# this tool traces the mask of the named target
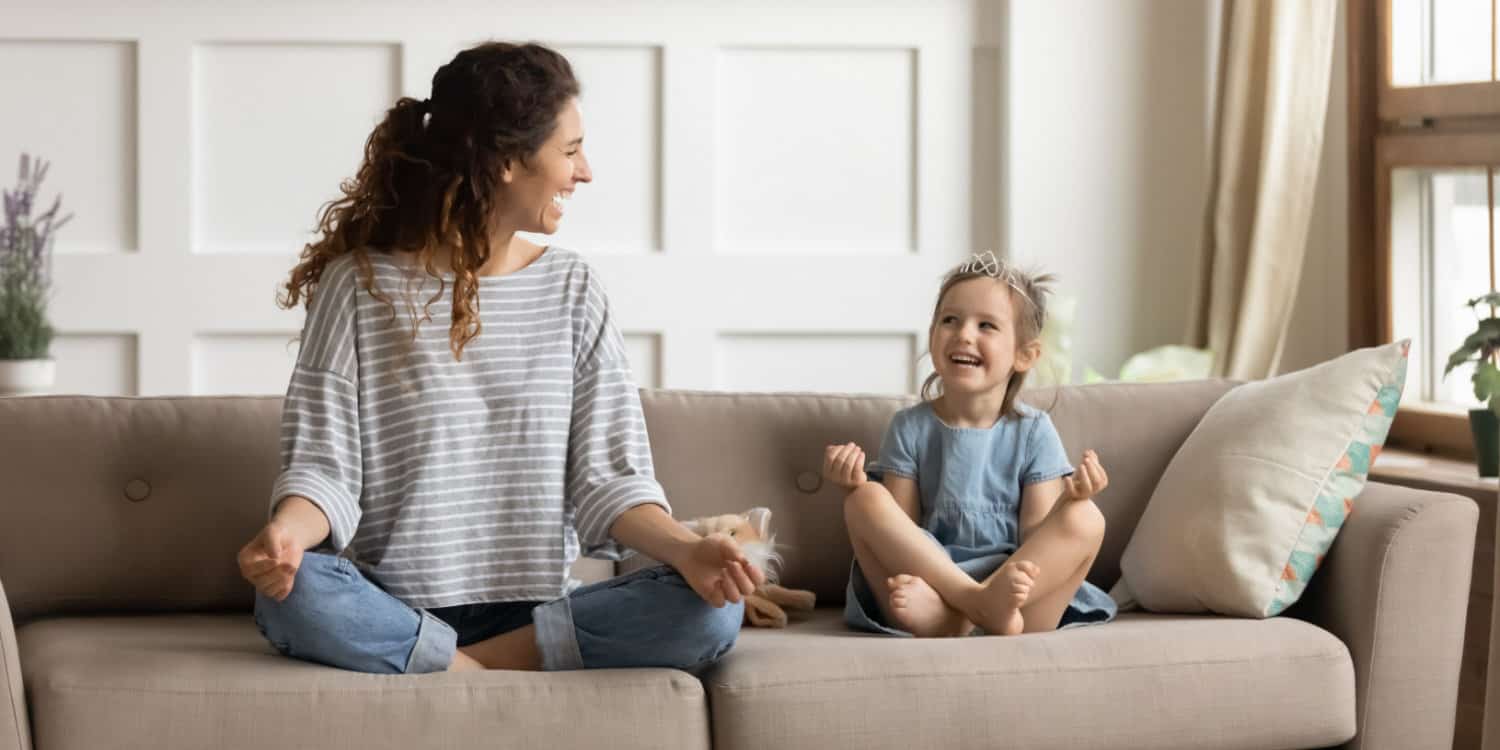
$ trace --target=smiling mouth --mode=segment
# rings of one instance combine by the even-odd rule
[[[977,357],[961,354],[949,355],[949,362],[963,369],[979,369],[983,364],[982,360]]]
[[[551,205],[556,209],[559,214],[564,214],[566,211],[566,203],[571,197],[562,193],[555,193],[551,200]]]

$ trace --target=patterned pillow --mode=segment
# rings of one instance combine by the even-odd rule
[[[1279,614],[1299,598],[1357,500],[1396,414],[1407,368],[1409,340],[1350,353],[1316,367],[1234,388],[1210,409],[1168,465],[1121,559],[1122,578],[1111,594],[1124,608],[1136,604],[1152,611],[1186,613],[1209,611],[1227,615],[1262,618]]]

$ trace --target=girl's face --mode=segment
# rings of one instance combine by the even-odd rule
[[[1040,353],[1040,343],[1033,341],[1019,347],[1016,340],[1016,305],[1011,287],[1002,281],[985,277],[965,280],[953,285],[941,299],[930,333],[930,349],[934,367],[941,379],[945,393],[980,395],[1006,386],[1012,371],[1024,371],[1030,368]]]
[[[578,185],[592,181],[591,170],[583,150],[583,129],[581,113],[576,99],[570,99],[559,114],[552,136],[522,164],[514,161],[502,170],[502,181],[505,187],[500,206],[502,224],[517,231],[551,234],[557,231],[566,211],[566,203]]]

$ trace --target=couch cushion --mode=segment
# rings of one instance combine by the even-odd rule
[[[710,692],[715,750],[862,748],[1082,748],[1300,748],[1336,745],[1353,737],[1355,729],[1355,696],[1352,664],[1346,647],[1328,632],[1296,619],[1243,620],[1206,616],[1128,614],[1108,625],[1006,638],[897,639],[853,633],[844,628],[838,610],[819,610],[810,619],[783,630],[745,630],[735,650],[704,678]]]
[[[669,670],[629,670],[538,674],[515,672],[381,676],[347,672],[282,658],[261,638],[248,614],[77,618],[37,621],[17,633],[37,747],[49,750],[191,747],[257,750],[299,747],[364,749],[429,747],[488,748],[514,747],[707,748],[710,735],[702,684],[686,673]]]

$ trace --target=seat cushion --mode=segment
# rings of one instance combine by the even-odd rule
[[[381,676],[348,672],[282,658],[262,639],[248,614],[77,618],[33,622],[18,631],[19,648],[38,750],[201,748],[248,749],[314,747],[320,750],[437,747],[462,748],[596,747],[623,748],[708,748],[708,715],[701,683],[686,673],[669,670],[627,670],[538,674],[514,672]]]
[[[1355,690],[1351,659],[1342,641],[1309,623],[1289,618],[1246,620],[1206,616],[1127,614],[1111,624],[1016,637],[914,640],[859,634],[845,630],[838,610],[818,610],[810,619],[783,630],[745,630],[735,650],[703,677],[710,693],[715,750],[862,748],[1062,748],[1301,748],[1337,745],[1355,733]]]

